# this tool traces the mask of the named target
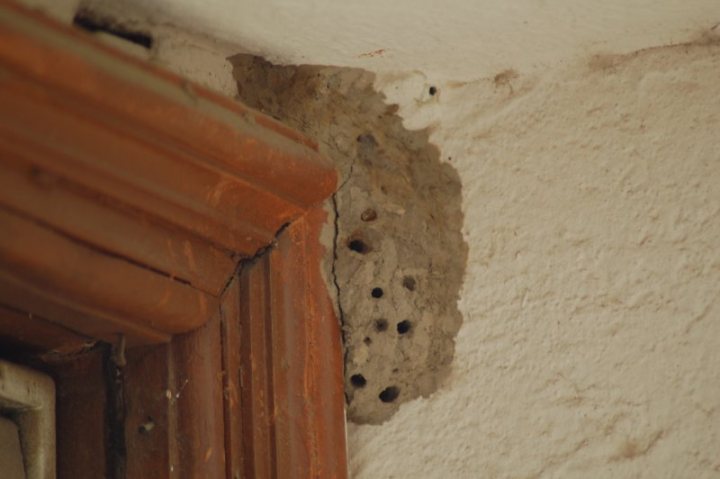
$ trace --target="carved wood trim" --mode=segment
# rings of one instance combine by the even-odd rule
[[[44,317],[80,333],[109,341],[124,333],[131,345],[168,341],[172,334],[193,330],[208,321],[238,262],[268,245],[279,230],[331,194],[336,184],[336,172],[309,140],[272,119],[153,66],[106,47],[84,32],[55,23],[8,0],[0,0],[0,228],[11,233],[0,240],[0,301],[30,313],[36,308]]]
[[[347,478],[342,359],[340,329],[320,269],[323,252],[319,239],[326,214],[322,209],[315,209],[289,226],[279,237],[277,243],[263,255],[244,265],[221,299],[217,316],[198,330],[175,338],[170,345],[137,348],[128,352],[128,363],[124,370],[127,410],[125,428],[127,447],[127,477],[162,479],[199,477],[237,479],[271,479]],[[142,425],[152,417],[152,430],[146,431]]]
[[[340,328],[320,268],[324,252],[319,239],[327,215],[319,205],[336,187],[336,172],[309,140],[268,117],[98,43],[82,32],[57,24],[10,1],[0,0],[0,232],[0,335],[46,352],[26,361],[53,373],[58,385],[59,477],[157,478],[345,478],[347,474]],[[117,344],[118,334],[128,339],[125,357],[106,343],[91,347],[95,339]]]
[[[242,407],[235,420],[242,418],[245,477],[291,478],[346,478],[345,424],[342,359],[340,326],[335,315],[320,268],[323,251],[319,239],[326,215],[322,209],[316,209],[292,224],[283,232],[274,248],[240,272],[240,285],[241,361]]]

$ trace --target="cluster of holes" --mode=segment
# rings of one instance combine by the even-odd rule
[[[355,233],[347,242],[347,248],[355,253],[364,255],[372,251],[372,247],[359,235]],[[379,393],[378,398],[384,403],[392,403],[400,396],[400,389],[396,386],[388,386]],[[362,374],[357,373],[350,376],[350,382],[352,386],[359,389],[367,387],[367,380]],[[405,335],[412,331],[413,323],[409,320],[404,320],[396,323],[396,330],[399,335]],[[377,211],[372,208],[367,208],[361,214],[360,219],[364,222],[370,222],[375,221],[378,217]],[[389,322],[385,319],[376,319],[374,322],[374,330],[378,333],[385,333],[389,328]],[[416,280],[410,276],[405,276],[402,280],[402,286],[409,291],[415,291],[416,287]],[[370,296],[375,299],[381,299],[384,295],[384,290],[380,287],[373,287],[370,292]],[[358,142],[364,142],[374,138],[370,135],[362,135],[357,138]],[[428,93],[433,97],[437,92],[436,87],[431,86]],[[372,338],[368,336],[362,341],[368,346],[372,344]]]
[[[400,396],[400,389],[396,386],[389,386],[379,393],[378,398],[385,403],[392,403]],[[371,250],[370,246],[364,241],[357,237],[349,239],[347,245],[350,250],[360,254],[366,254]],[[360,389],[366,387],[367,379],[360,373],[351,375],[350,382],[353,387]],[[396,330],[399,335],[405,335],[411,331],[413,326],[412,322],[408,320],[404,320],[396,323]],[[374,328],[376,332],[383,333],[387,331],[389,327],[389,322],[385,319],[378,319],[374,321]],[[410,276],[405,276],[402,280],[402,286],[409,291],[414,291],[416,287],[416,280]],[[361,216],[362,221],[374,221],[377,217],[377,213],[372,209],[366,209]],[[384,296],[384,290],[380,287],[374,287],[370,293],[371,297],[378,300]],[[363,341],[368,346],[372,344],[372,339],[366,336]]]

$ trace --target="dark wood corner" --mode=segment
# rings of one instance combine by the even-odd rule
[[[110,49],[82,31],[56,23],[9,0],[0,0],[0,355],[48,371],[56,380],[58,391],[58,478],[346,478],[344,405],[340,330],[320,267],[324,253],[319,237],[327,216],[321,204],[336,189],[336,172],[312,141],[272,119],[170,73]]]

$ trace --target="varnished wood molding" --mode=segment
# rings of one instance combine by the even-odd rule
[[[242,422],[242,440],[235,441],[243,443],[244,477],[289,478],[346,478],[345,426],[342,357],[340,326],[336,318],[319,266],[323,252],[319,237],[326,213],[318,208],[291,225],[280,237],[276,246],[264,256],[242,270],[240,276],[240,336],[246,340],[240,346],[241,373],[239,380],[243,386],[239,404],[231,416],[230,424]]]
[[[84,32],[56,23],[7,0],[0,1],[0,227],[5,237],[0,240],[0,302],[42,316],[80,333],[107,340],[124,333],[131,345],[167,341],[172,334],[191,330],[205,323],[240,261],[269,245],[281,227],[295,220],[332,193],[336,184],[336,172],[311,141],[272,119],[160,69],[102,45]]]
[[[263,255],[244,265],[221,299],[218,314],[200,329],[174,337],[171,344],[137,348],[127,352],[127,366],[123,369],[125,392],[126,477],[136,479],[211,478],[246,479],[343,479],[347,477],[343,385],[343,366],[340,329],[319,267],[324,253],[318,239],[327,213],[317,208],[290,225],[280,236],[277,243]]]
[[[164,71],[99,44],[84,33],[55,23],[8,0],[0,0],[0,345],[22,346],[33,352],[55,351],[44,358],[58,385],[58,477],[185,479],[204,478],[346,478],[346,461],[341,331],[320,268],[324,252],[319,239],[327,215],[319,204],[336,189],[336,172],[309,140],[272,119]]]

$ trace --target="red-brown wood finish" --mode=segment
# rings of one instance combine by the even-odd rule
[[[168,341],[172,334],[193,330],[212,318],[216,301],[233,275],[237,261],[253,255],[272,241],[278,230],[327,197],[334,190],[336,175],[328,161],[319,155],[313,143],[274,120],[169,73],[108,48],[82,32],[55,23],[6,0],[0,0],[0,206],[4,214],[0,227],[10,229],[10,222],[26,222],[21,234],[33,230],[35,238],[54,241],[77,258],[70,264],[48,263],[48,270],[63,274],[41,286],[47,293],[36,300],[46,317],[76,331],[105,339],[122,332],[131,345]],[[37,279],[26,266],[36,246],[20,240],[19,228],[0,245],[0,266],[24,295],[36,297]],[[67,322],[68,314],[46,314],[59,307],[77,311],[77,321]],[[112,261],[77,261],[100,255],[108,256]],[[68,277],[93,278],[74,285],[65,281]],[[71,298],[74,305],[58,304],[60,296]],[[39,258],[34,266],[42,270],[46,259]],[[26,310],[28,303],[15,305]]]
[[[316,208],[289,226],[265,254],[245,264],[224,295],[216,317],[197,331],[175,338],[171,345],[140,348],[128,351],[127,366],[123,369],[127,394],[126,439],[128,443],[127,468],[129,478],[224,477],[229,479],[250,478],[346,478],[346,465],[344,407],[340,329],[319,268],[323,250],[318,240],[327,213]]]
[[[126,414],[124,430],[127,448],[126,477],[134,479],[165,479],[179,476],[171,474],[171,466],[178,463],[178,452],[174,439],[177,435],[176,410],[175,394],[177,389],[170,374],[170,345],[139,347],[126,352],[127,363],[124,369]]]
[[[24,215],[4,210],[0,206],[0,223],[4,232],[0,237],[1,264],[0,279],[17,284],[19,288],[38,293],[29,301],[23,301],[9,288],[0,289],[0,301],[8,303],[16,302],[25,311],[38,311],[41,303],[72,304],[81,311],[96,312],[97,320],[92,322],[68,320],[66,325],[87,335],[113,341],[113,333],[120,332],[146,338],[157,336],[159,340],[169,340],[169,334],[182,332],[186,327],[199,327],[214,308],[216,299],[185,284],[167,279],[144,268],[139,268],[121,259],[86,248],[65,236],[43,226]]]
[[[57,475],[59,479],[70,478],[85,479],[111,477],[110,466],[112,462],[108,456],[110,436],[110,432],[107,426],[107,407],[110,402],[105,381],[106,375],[103,352],[98,348],[84,353],[52,361],[48,366],[53,373],[56,385],[56,431],[72,431],[72,435],[58,434],[56,444],[57,466]]]
[[[238,278],[234,278],[223,297],[221,304],[221,327],[223,367],[223,390],[224,424],[226,460],[226,478],[237,479],[244,477],[243,425],[242,418],[243,405],[242,401],[243,385],[241,381],[242,363],[242,348],[244,343],[241,333],[241,323],[243,319],[240,315],[241,308],[240,297],[240,282]]]
[[[336,173],[313,142],[272,119],[160,69],[114,51],[81,32],[56,23],[8,0],[0,0],[0,355],[49,371],[58,386],[58,478],[167,478],[344,478],[347,474],[340,328],[319,266],[325,253],[319,239],[327,215],[319,205],[336,187]]]
[[[327,213],[318,208],[289,226],[280,236],[275,247],[262,257],[243,268],[240,277],[241,292],[242,362],[242,420],[244,432],[245,477],[346,477],[345,432],[340,329],[319,267],[323,252],[318,238]]]
[[[339,477],[345,474],[345,442],[337,440],[345,437],[343,378],[342,362],[337,360],[341,355],[340,328],[321,274],[320,260],[323,256],[319,239],[326,215],[324,211],[318,209],[308,213],[304,218],[291,225],[280,239],[276,250],[270,255],[272,298],[278,304],[273,311],[273,334],[278,338],[272,342],[276,395],[275,404],[278,451],[277,464],[284,477]]]

